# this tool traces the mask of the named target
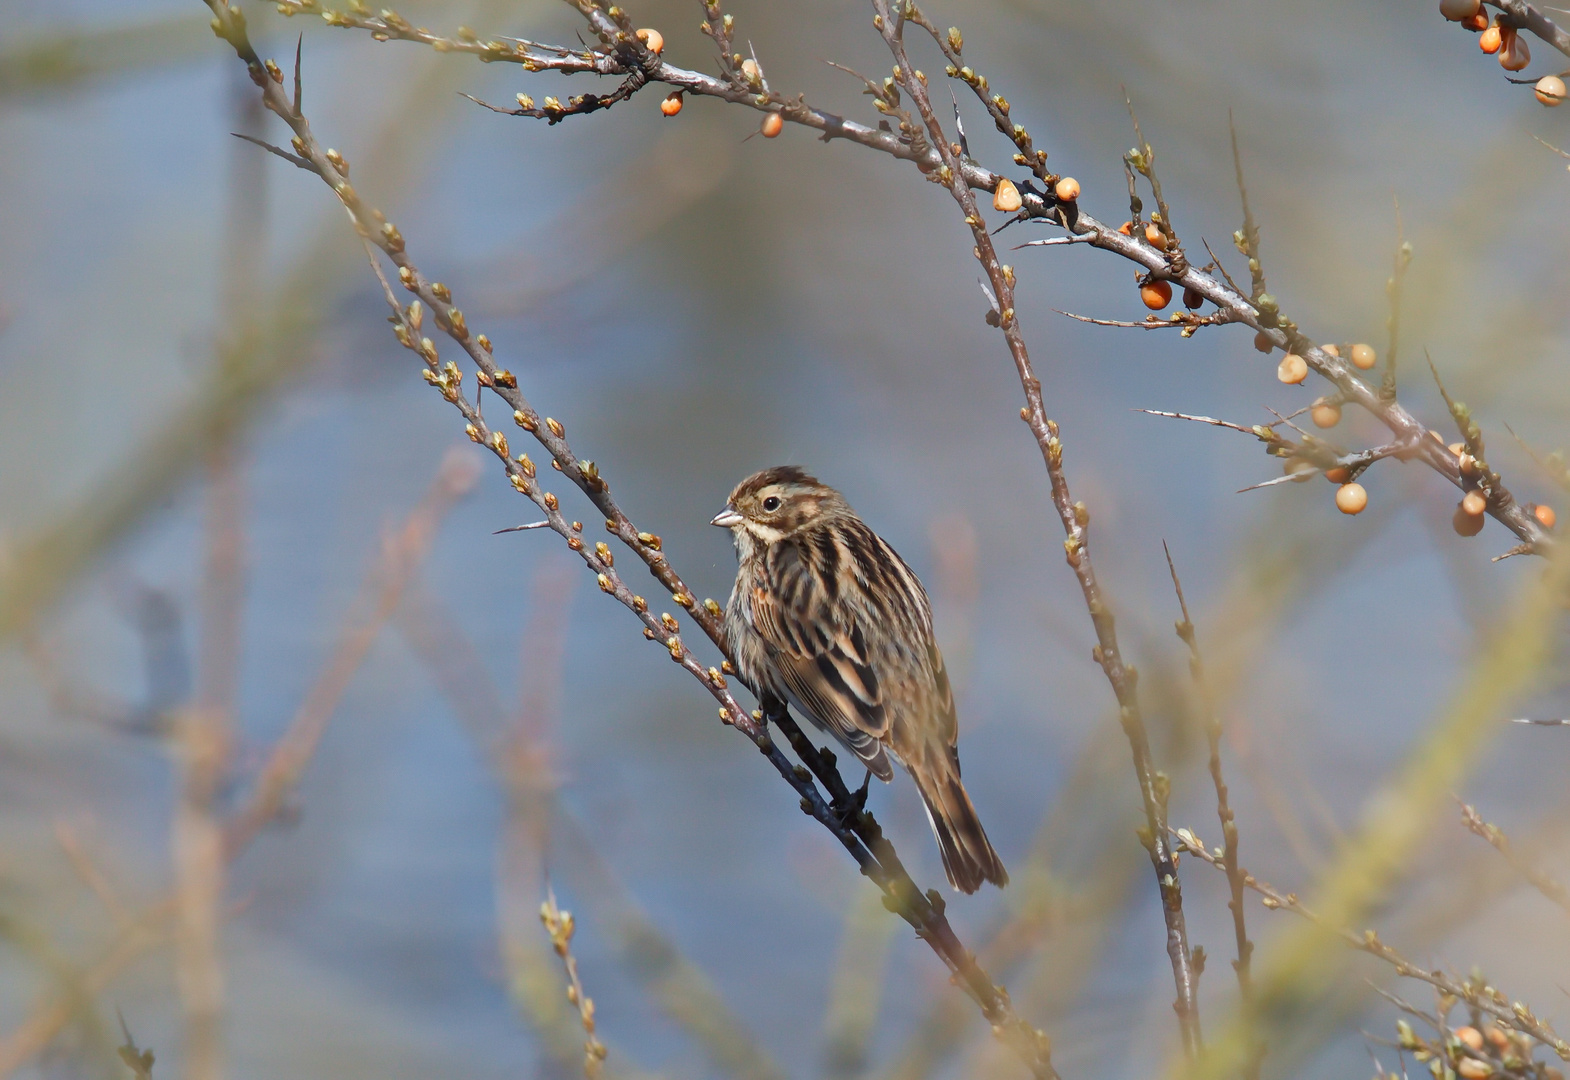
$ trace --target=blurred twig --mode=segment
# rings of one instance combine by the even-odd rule
[[[190,12],[106,28],[76,28],[10,44],[0,55],[0,97],[43,91],[54,93],[80,85],[89,79],[161,67],[200,56],[208,46],[210,30]]]
[[[276,815],[306,766],[340,697],[412,573],[427,550],[437,522],[474,480],[474,463],[460,455],[448,456],[424,501],[411,514],[398,534],[387,542],[382,556],[367,575],[366,593],[375,589],[380,601],[373,616],[347,628],[331,659],[270,755],[246,803],[223,826],[220,855],[225,862],[233,862]],[[96,996],[136,957],[167,939],[180,900],[176,892],[132,916],[81,977],[86,994]],[[36,1005],[25,1020],[0,1040],[0,1078],[6,1077],[43,1051],[69,1022],[76,1008],[73,998],[51,993]]]
[[[425,664],[459,720],[487,753],[513,801],[500,858],[498,918],[516,998],[547,1042],[556,1049],[562,1044],[559,990],[542,962],[549,957],[530,948],[538,934],[525,934],[544,875],[545,828],[558,836],[550,847],[553,873],[570,886],[619,953],[619,962],[649,993],[657,1005],[700,1046],[718,1072],[746,1080],[781,1080],[784,1074],[705,976],[641,909],[595,851],[593,842],[570,811],[557,803],[552,746],[543,737],[556,727],[554,716],[544,711],[556,694],[548,684],[560,679],[539,650],[559,650],[566,595],[556,591],[559,579],[555,568],[541,571],[535,590],[535,606],[525,638],[530,686],[529,699],[512,725],[505,722],[499,693],[467,632],[437,597],[417,588],[397,621],[415,654]],[[618,1049],[615,1061],[625,1061],[626,1054]]]
[[[155,434],[128,450],[116,451],[113,472],[36,533],[18,538],[0,561],[0,641],[24,631],[104,550],[156,508],[202,464],[210,447],[225,444],[264,413],[258,404],[285,388],[315,360],[314,338],[359,251],[331,229],[309,229],[315,240],[275,278],[278,284],[257,312],[251,335],[222,341],[220,348],[230,353],[190,399],[161,418]],[[389,118],[371,143],[366,164],[382,177],[380,189],[390,196],[419,177],[415,155],[426,152],[423,136],[448,112],[458,75],[447,65],[432,63],[401,81],[408,89],[388,111]],[[487,0],[477,8],[483,17],[511,8],[504,0]]]
[[[1458,800],[1463,824],[1467,829],[1485,840],[1501,854],[1512,868],[1548,899],[1565,910],[1570,911],[1570,890],[1540,869],[1526,862],[1517,855],[1503,830],[1481,818],[1474,806]]]

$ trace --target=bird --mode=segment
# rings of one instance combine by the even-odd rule
[[[892,757],[910,773],[924,802],[949,883],[962,893],[975,893],[984,881],[1003,887],[1009,879],[962,782],[957,746],[958,728],[953,693],[935,637],[930,602],[918,578],[891,545],[864,523],[838,491],[795,466],[776,466],[742,479],[710,524],[731,530],[739,569],[725,613],[724,628],[737,673],[767,712],[788,704],[831,735],[884,783],[893,780]]]

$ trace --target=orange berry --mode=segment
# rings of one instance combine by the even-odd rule
[[[672,93],[661,101],[660,107],[662,114],[668,117],[677,115],[682,110],[683,104],[683,100],[680,93]]]
[[[1566,85],[1563,79],[1556,75],[1548,75],[1543,77],[1535,84],[1534,93],[1538,101],[1546,107],[1556,107],[1566,99]]]
[[[1463,442],[1456,442],[1448,445],[1449,452],[1459,458],[1464,455],[1467,445]],[[1437,437],[1437,432],[1430,432],[1433,434]]]
[[[1079,197],[1081,190],[1079,182],[1071,177],[1064,177],[1058,181],[1054,187],[1054,193],[1059,201],[1066,202],[1073,202]]]
[[[1366,507],[1368,500],[1366,490],[1359,484],[1354,482],[1344,484],[1339,487],[1335,497],[1336,506],[1343,513],[1349,515],[1355,515],[1361,512]]]
[[[1158,225],[1151,223],[1146,225],[1145,236],[1147,243],[1159,250],[1165,251],[1167,247],[1167,240],[1164,233]]]
[[[1019,210],[1022,204],[1022,199],[1018,190],[1014,183],[1005,177],[998,181],[994,194],[993,204],[994,209],[1002,212],[1011,213]]]
[[[1510,1045],[1510,1039],[1508,1033],[1498,1025],[1492,1025],[1483,1032],[1489,1043],[1501,1051],[1509,1049]]]
[[[1340,405],[1334,402],[1322,399],[1314,404],[1311,409],[1311,418],[1316,426],[1323,429],[1332,428],[1338,424],[1342,416]]]
[[[1118,231],[1125,236],[1132,236],[1132,222],[1125,222],[1119,227]]]
[[[638,40],[643,43],[650,53],[657,55],[662,52],[664,43],[662,34],[658,31],[653,29],[638,29],[635,35]]]
[[[1441,14],[1450,21],[1460,21],[1468,19],[1477,14],[1480,8],[1480,0],[1440,0],[1439,6]]]
[[[1459,1041],[1474,1051],[1480,1051],[1484,1045],[1484,1038],[1481,1032],[1469,1025],[1455,1029],[1454,1034]]]
[[[1339,358],[1340,354],[1339,346],[1332,344],[1322,345],[1320,350],[1331,356]]]
[[[1162,310],[1170,304],[1172,297],[1172,288],[1169,282],[1161,280],[1144,283],[1140,289],[1141,299],[1148,308],[1154,311]]]
[[[1296,354],[1287,354],[1280,362],[1278,366],[1278,379],[1283,383],[1291,385],[1301,384],[1306,378],[1309,370],[1306,361],[1300,356]]]
[[[762,122],[760,132],[767,138],[776,138],[784,128],[784,122],[781,114],[770,112]]]
[[[1556,522],[1556,514],[1552,507],[1544,504],[1537,504],[1533,509],[1533,515],[1542,527],[1546,529],[1552,529]]]
[[[1347,483],[1350,478],[1350,471],[1345,467],[1335,467],[1325,471],[1325,476],[1328,481],[1341,485]]]
[[[1270,353],[1274,347],[1274,343],[1270,335],[1266,331],[1261,331],[1256,334],[1253,344],[1256,350],[1262,353]]]
[[[1513,29],[1508,29],[1502,33],[1502,47],[1498,55],[1499,62],[1504,69],[1511,71],[1521,71],[1530,64],[1530,52],[1525,37]]]
[[[1460,507],[1463,512],[1474,517],[1482,515],[1486,509],[1486,500],[1481,492],[1475,490],[1467,493],[1460,502]]]
[[[1479,46],[1484,53],[1491,54],[1499,53],[1502,45],[1502,34],[1500,28],[1496,25],[1491,25],[1482,32],[1479,38]]]
[[[1370,346],[1366,344],[1356,344],[1351,347],[1350,358],[1353,365],[1362,370],[1368,370],[1374,367],[1377,359],[1376,351]]]
[[[1458,464],[1461,475],[1468,478],[1472,478],[1478,475],[1480,471],[1476,461],[1469,453],[1463,452],[1458,459]]]
[[[1459,535],[1465,537],[1475,536],[1483,529],[1486,519],[1483,515],[1468,514],[1463,503],[1458,505],[1452,518],[1452,525],[1455,532]]]
[[[762,75],[761,68],[755,59],[749,57],[741,62],[741,72],[744,78],[750,83],[756,84],[761,82]]]
[[[1496,1067],[1489,1061],[1472,1057],[1463,1057],[1456,1065],[1456,1073],[1465,1080],[1485,1080],[1494,1073]]]
[[[1461,21],[1464,28],[1473,32],[1480,32],[1486,29],[1489,24],[1489,18],[1486,12],[1480,10],[1468,19]]]

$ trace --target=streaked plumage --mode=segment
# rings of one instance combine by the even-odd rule
[[[1009,879],[960,780],[954,700],[934,635],[929,601],[920,582],[894,549],[860,520],[838,492],[795,467],[776,467],[753,475],[738,485],[713,524],[731,528],[738,556],[738,576],[726,611],[726,630],[741,678],[762,701],[786,702],[833,735],[883,781],[892,780],[891,755],[909,770],[924,800],[950,882],[963,892],[974,892],[984,880],[1002,886]]]

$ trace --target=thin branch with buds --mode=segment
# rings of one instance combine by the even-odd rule
[[[1131,747],[1147,820],[1143,837],[1158,883],[1167,929],[1167,945],[1177,993],[1176,1007],[1186,1052],[1197,1055],[1200,1044],[1196,966],[1188,945],[1180,882],[1166,832],[1167,779],[1155,767],[1138,701],[1136,670],[1122,660],[1113,614],[1103,595],[1090,556],[1088,542],[1089,511],[1085,504],[1073,501],[1063,466],[1063,448],[1058,425],[1047,416],[1043,397],[1014,308],[1014,271],[1001,263],[959,159],[932,107],[924,76],[914,68],[907,54],[903,33],[907,20],[928,30],[943,50],[955,47],[922,18],[912,2],[903,2],[896,16],[887,0],[873,0],[875,23],[895,61],[895,80],[922,120],[920,129],[908,115],[900,115],[901,134],[913,145],[925,139],[935,147],[942,164],[930,176],[949,190],[971,230],[975,255],[986,274],[997,303],[997,325],[1003,333],[1027,402],[1019,413],[1036,440],[1049,474],[1052,499],[1066,533],[1065,554],[1077,577],[1098,639],[1094,652],[1119,702],[1121,720]],[[985,99],[985,80],[979,77],[969,83]]]
[[[1254,945],[1248,938],[1244,908],[1245,876],[1239,862],[1239,834],[1221,759],[1222,724],[1209,685],[1196,631],[1170,550],[1163,540],[1163,546],[1182,616],[1175,626],[1176,635],[1188,647],[1190,673],[1203,710],[1209,756],[1208,765],[1216,795],[1217,814],[1223,837],[1222,858],[1230,893],[1228,906],[1232,916],[1236,950],[1235,971],[1246,1022],[1251,1022],[1254,1003],[1251,962]],[[1262,1044],[1248,1059],[1244,1072],[1245,1080],[1258,1080],[1264,1049]]]

